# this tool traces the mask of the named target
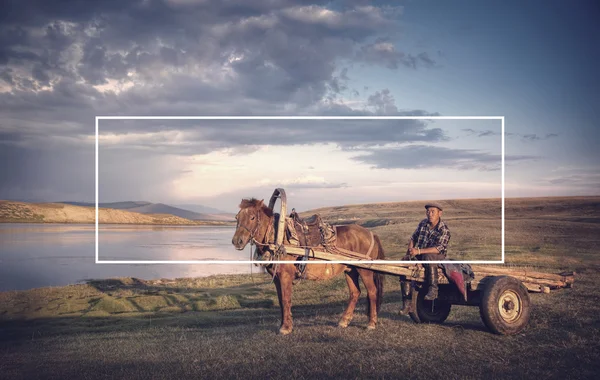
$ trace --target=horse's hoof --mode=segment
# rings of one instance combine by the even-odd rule
[[[287,335],[291,333],[292,332],[292,328],[280,328],[279,333],[281,335]]]
[[[376,325],[374,324],[369,324],[367,327],[368,330],[374,330],[376,329]]]
[[[339,327],[343,328],[347,328],[349,325],[349,321],[340,321],[338,324]]]

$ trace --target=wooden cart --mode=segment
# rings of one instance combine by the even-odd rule
[[[325,248],[312,248],[308,251],[304,248],[282,244],[286,219],[280,216],[276,236],[276,245],[282,247],[290,255],[309,257],[313,259],[327,261],[352,261],[353,266],[370,269],[383,273],[400,277],[400,281],[405,282],[411,292],[407,295],[412,311],[408,314],[416,323],[443,323],[447,318],[453,305],[478,306],[483,322],[492,332],[503,335],[517,334],[525,328],[529,320],[531,307],[529,293],[549,293],[555,290],[572,287],[574,282],[574,272],[555,274],[540,272],[520,267],[510,266],[472,265],[475,278],[466,286],[467,301],[454,285],[450,283],[441,270],[439,280],[439,294],[437,300],[429,301],[424,299],[427,289],[423,266],[419,264],[411,264],[361,263],[359,259],[326,251]],[[281,201],[280,215],[286,215],[287,200],[284,189],[275,189],[269,204],[270,209],[274,209],[277,199]]]

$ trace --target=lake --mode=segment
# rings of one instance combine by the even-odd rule
[[[115,277],[133,277],[148,279],[209,276],[219,274],[260,273],[260,268],[246,264],[95,264],[95,225],[57,224],[0,224],[0,291],[29,289],[38,287],[67,285],[82,282],[88,279],[101,279]],[[250,260],[250,248],[236,252],[231,243],[234,227],[229,226],[157,226],[99,225],[99,260]]]

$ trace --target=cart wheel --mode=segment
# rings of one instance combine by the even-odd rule
[[[451,304],[447,302],[439,300],[431,301],[425,300],[424,298],[426,294],[426,287],[419,289],[413,289],[411,303],[412,301],[412,311],[408,314],[415,323],[433,323],[440,324],[444,322],[450,314]]]
[[[517,334],[525,328],[529,320],[530,314],[530,301],[528,291],[520,281],[510,276],[498,276],[489,280],[484,289],[480,306],[480,315],[485,325],[494,333],[504,335],[512,335]]]

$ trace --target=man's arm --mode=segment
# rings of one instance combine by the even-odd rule
[[[411,256],[411,252],[414,246],[414,242],[412,238],[412,236],[410,240],[409,238],[408,246],[406,254],[403,258],[402,260],[410,260]]]
[[[451,236],[450,231],[448,228],[443,228],[442,233],[437,239],[435,247],[431,249],[433,249],[437,250],[439,254],[446,254],[448,244]]]
[[[421,226],[422,222],[421,222],[411,236],[411,237],[408,242],[407,251],[405,256],[402,260],[410,260],[411,256],[413,256],[411,252],[414,250],[417,251],[414,247],[416,243],[415,243],[418,239],[419,233]]]
[[[428,248],[424,248],[420,249],[416,248],[409,249],[411,256],[415,256],[421,254],[437,254],[441,252],[436,248],[438,247],[432,247]]]
[[[409,238],[407,253],[407,255],[414,246],[414,242],[412,238],[410,240]]]

